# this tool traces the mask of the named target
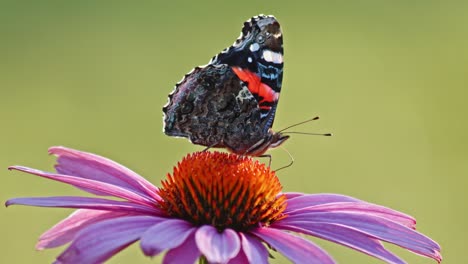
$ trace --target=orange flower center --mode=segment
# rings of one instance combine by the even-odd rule
[[[282,187],[274,172],[264,165],[247,157],[224,153],[205,151],[187,155],[174,169],[173,174],[168,174],[167,179],[163,181],[160,190],[160,195],[163,199],[159,203],[160,207],[170,216],[180,218],[197,225],[211,225],[221,230],[229,228],[239,231],[245,231],[252,227],[260,225],[267,225],[282,218],[286,205],[286,197],[279,194]]]

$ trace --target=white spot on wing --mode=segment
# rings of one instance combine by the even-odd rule
[[[279,64],[283,63],[283,57],[281,53],[270,51],[272,50],[264,50],[263,53],[262,57],[263,57],[265,61],[274,63]]]
[[[253,63],[251,62],[253,61],[251,57],[248,57],[247,59],[249,63]]]
[[[238,95],[236,97],[237,101],[241,102],[246,99],[252,99],[253,97],[252,93],[250,92],[246,86],[244,86],[243,82],[241,83],[243,87],[241,91],[239,91]]]
[[[251,44],[249,48],[250,48],[250,51],[254,52],[258,50],[259,50],[260,47],[258,43],[255,43]]]

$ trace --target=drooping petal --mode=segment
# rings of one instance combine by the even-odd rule
[[[57,163],[55,167],[58,173],[94,180],[107,183],[138,192],[141,195],[158,199],[157,192],[157,188],[145,179],[136,173],[122,165],[101,156],[64,147],[60,146],[49,148],[49,153],[57,156]],[[103,194],[93,190],[92,192],[96,194]]]
[[[441,258],[440,253],[440,246],[434,241],[422,234],[408,227],[381,217],[364,214],[325,212],[315,212],[311,213],[306,213],[281,220],[281,223],[294,226],[300,226],[305,229],[314,230],[314,227],[308,227],[307,222],[312,224],[319,223],[327,223],[346,226],[354,229],[373,237],[405,248],[418,254],[432,258],[440,262]]]
[[[56,260],[60,263],[101,263],[103,262],[139,239],[144,232],[153,225],[160,222],[160,218],[148,216],[128,216],[115,219],[106,220],[92,225],[78,233],[71,244]]]
[[[99,210],[116,211],[121,211],[131,213],[138,213],[154,215],[155,214],[160,214],[159,210],[155,208],[124,201],[118,201],[99,198],[87,197],[58,196],[57,196],[53,197],[32,197],[14,198],[7,201],[5,206],[16,205],[24,205],[46,207],[59,207],[66,208],[89,209]]]
[[[249,263],[268,264],[268,259],[269,255],[268,251],[258,238],[252,236],[246,233],[239,233],[240,237],[241,237],[242,251],[246,257]]]
[[[310,263],[331,264],[335,263],[331,256],[318,246],[307,240],[274,228],[258,228],[251,231],[254,234],[259,237],[279,252],[295,263]]]
[[[189,235],[189,236],[179,247],[172,249],[168,251],[163,259],[163,264],[191,264],[196,262],[201,255],[196,243],[195,238],[195,231]]]
[[[25,172],[31,174],[58,181],[72,185],[77,187],[81,187],[101,192],[113,196],[128,200],[137,203],[151,206],[155,203],[154,200],[148,198],[141,195],[130,190],[125,189],[118,186],[106,183],[88,179],[60,174],[56,174],[30,168],[19,166],[13,166],[8,168],[11,170],[16,170]]]
[[[293,198],[287,200],[287,207],[284,213],[287,214],[296,210],[305,208],[313,206],[332,203],[343,202],[361,202],[361,201],[352,197],[336,194],[326,194],[328,193],[320,194],[306,194],[299,196],[297,194],[293,196]]]
[[[206,257],[209,262],[218,263],[225,263],[236,256],[239,252],[241,248],[240,238],[236,232],[228,228],[224,230],[220,233],[217,229],[212,226],[205,225],[197,229],[195,234],[195,238],[198,247],[201,253]]]
[[[48,248],[52,248],[64,245],[71,241],[75,236],[78,232],[92,224],[103,221],[109,219],[116,219],[120,217],[131,215],[127,212],[118,212],[94,210],[90,210],[82,209],[74,212],[69,216],[63,220],[58,223],[40,236],[38,243],[36,245],[36,249],[40,250]]]
[[[416,220],[413,217],[389,208],[365,202],[340,202],[336,203],[333,203],[311,206],[300,209],[293,211],[287,213],[291,220],[294,215],[298,215],[309,212],[344,212],[364,214],[368,214],[385,218],[392,221],[397,222],[404,225],[414,229],[416,224]]]
[[[166,250],[175,248],[181,245],[187,238],[190,235],[195,231],[195,227],[187,221],[175,219],[169,219],[153,226],[144,233],[141,239],[141,243],[140,244],[143,251],[147,256],[153,256],[157,255],[163,251]]]
[[[296,222],[294,226],[280,224],[280,223],[272,225],[272,227],[306,234],[318,237],[324,239],[349,247],[385,261],[389,263],[400,264],[404,264],[405,262],[392,253],[386,250],[381,243],[377,240],[353,229],[343,226],[330,224],[316,223],[307,223],[306,225],[307,229],[302,228],[300,223]]]

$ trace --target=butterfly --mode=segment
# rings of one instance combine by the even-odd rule
[[[244,23],[240,36],[232,45],[213,57],[207,65],[194,68],[176,85],[174,91],[170,94],[168,103],[163,107],[164,119],[164,134],[171,136],[188,138],[192,143],[212,148],[225,148],[231,152],[241,155],[262,156],[268,149],[276,147],[285,142],[290,137],[279,132],[274,132],[271,128],[273,124],[282,84],[283,72],[283,37],[280,25],[274,16],[259,15],[251,18]]]

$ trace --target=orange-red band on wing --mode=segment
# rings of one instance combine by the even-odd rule
[[[257,94],[260,99],[259,106],[262,109],[268,110],[272,108],[271,104],[277,101],[280,95],[274,91],[271,87],[266,84],[261,82],[261,78],[256,74],[247,69],[243,69],[239,67],[231,67],[236,74],[242,81],[247,83],[249,91],[253,94]],[[262,104],[263,102],[270,103],[266,105]]]

